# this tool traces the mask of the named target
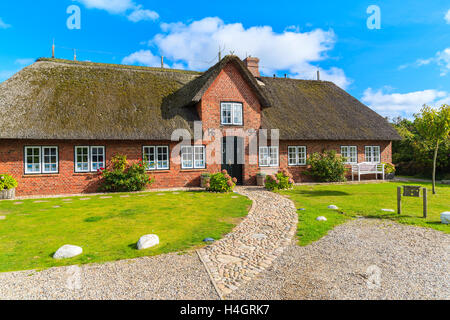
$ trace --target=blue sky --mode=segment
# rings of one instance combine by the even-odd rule
[[[333,81],[383,115],[392,117],[399,115],[409,117],[425,103],[435,106],[450,102],[450,4],[448,0],[408,1],[291,1],[279,0],[275,2],[231,0],[224,2],[198,0],[194,1],[96,0],[78,0],[38,1],[0,1],[0,82],[4,80],[39,57],[51,56],[52,39],[56,39],[56,58],[73,59],[72,48],[76,48],[78,60],[158,66],[163,54],[168,67],[200,70],[204,70],[216,62],[219,48],[226,54],[232,52],[244,59],[247,54],[261,58],[261,69],[265,75],[282,75],[303,79],[313,79],[320,68],[322,79]],[[381,29],[369,29],[367,7],[377,4],[381,13]],[[71,4],[80,7],[81,29],[69,29],[66,22],[71,15],[66,12]]]

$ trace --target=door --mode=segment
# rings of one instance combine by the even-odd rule
[[[244,149],[243,138],[233,136],[223,137],[222,142],[222,170],[226,169],[231,177],[236,177],[238,186],[243,184],[243,179]]]

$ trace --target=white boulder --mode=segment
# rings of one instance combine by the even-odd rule
[[[72,245],[65,245],[63,246],[57,250],[53,256],[54,259],[66,259],[74,257],[79,255],[82,254],[83,251],[81,247],[76,246]]]
[[[315,219],[318,221],[327,221],[327,218],[323,216],[320,216]]]
[[[159,244],[159,238],[157,235],[151,234],[149,235],[145,235],[140,238],[137,244],[137,248],[138,250],[142,250],[150,248],[155,246]]]
[[[445,212],[441,213],[441,223],[444,224],[450,224],[450,212]]]
[[[395,212],[395,210],[391,209],[381,209],[381,211],[386,212],[396,213]]]
[[[334,210],[338,210],[339,208],[335,205],[331,205],[327,207],[329,208],[328,209]]]

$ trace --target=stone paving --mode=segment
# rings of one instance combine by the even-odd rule
[[[249,198],[253,201],[253,205],[247,217],[229,234],[222,239],[205,248],[198,250],[200,258],[204,264],[218,293],[223,297],[231,293],[269,267],[276,258],[281,255],[284,250],[292,241],[297,230],[298,216],[294,204],[288,199],[278,194],[270,192],[258,187],[237,187],[236,192]]]

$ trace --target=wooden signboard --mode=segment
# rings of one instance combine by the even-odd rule
[[[420,197],[420,193],[421,187],[419,186],[403,186],[403,196],[406,197]],[[427,219],[427,189],[423,187],[423,217]],[[401,209],[402,211],[401,205],[402,191],[402,187],[398,187],[397,192],[397,208],[398,214],[401,214]]]
[[[403,186],[403,196],[406,197],[420,197],[420,191],[421,187],[419,186]]]

